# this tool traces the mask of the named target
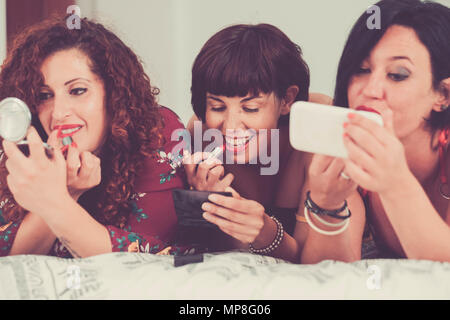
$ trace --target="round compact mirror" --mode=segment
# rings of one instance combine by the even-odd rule
[[[0,102],[0,135],[6,140],[13,142],[18,142],[22,141],[25,137],[27,133],[29,127],[31,123],[31,113],[28,107],[21,99],[10,97],[5,99]]]
[[[15,142],[25,155],[28,156],[29,154],[28,142],[24,140],[31,124],[32,115],[28,107],[24,101],[14,97],[8,97],[0,102],[0,136],[5,140]],[[47,143],[43,143],[48,157],[52,157],[52,148]]]

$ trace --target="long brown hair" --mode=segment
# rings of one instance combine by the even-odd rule
[[[40,69],[43,61],[55,52],[76,48],[85,54],[90,60],[90,69],[103,80],[105,91],[105,105],[107,112],[107,137],[100,153],[102,172],[102,181],[98,186],[84,193],[78,202],[101,223],[123,226],[131,210],[128,200],[134,192],[136,177],[146,157],[150,156],[163,142],[161,131],[163,125],[155,97],[159,93],[158,89],[151,86],[149,77],[145,73],[141,63],[135,53],[116,36],[102,25],[86,18],[81,19],[81,29],[69,29],[66,24],[66,17],[54,17],[29,28],[16,37],[11,51],[1,67],[0,80],[0,100],[11,95],[24,100],[30,108],[34,119],[34,123],[43,139],[47,138],[40,125],[36,111],[39,104],[39,90],[45,82]],[[3,208],[3,218],[7,221],[18,221],[27,213],[14,200],[6,184],[5,156],[0,161],[0,203],[7,201]]]

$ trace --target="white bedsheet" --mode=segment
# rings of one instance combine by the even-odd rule
[[[177,267],[173,265],[174,256],[159,256],[147,254],[127,253],[111,253],[83,259],[64,259],[46,256],[24,255],[0,258],[0,299],[206,299],[396,299],[450,299],[450,264],[427,261],[401,260],[364,260],[353,263],[345,263],[333,261],[324,261],[315,265],[296,265],[277,259],[241,252],[227,252],[219,254],[204,254],[204,262]]]

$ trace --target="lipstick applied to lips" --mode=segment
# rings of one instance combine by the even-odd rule
[[[61,125],[63,126],[58,126],[54,128],[59,130],[58,131],[57,137],[62,139],[62,143],[63,147],[60,150],[64,153],[68,150],[69,146],[77,147],[77,145],[73,139],[72,137],[76,132],[80,130],[82,126],[78,125]]]
[[[376,113],[381,115],[382,114],[378,111],[372,108],[365,106],[359,106],[355,109],[358,111],[363,111]]]

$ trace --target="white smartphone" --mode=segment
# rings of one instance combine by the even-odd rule
[[[381,116],[377,113],[365,111],[358,111],[347,108],[319,104],[309,102],[299,101],[292,105],[290,113],[289,135],[291,145],[297,150],[343,158],[348,158],[347,150],[344,145],[343,138],[344,130],[343,123],[348,121],[347,115],[350,113],[356,113],[364,116],[383,127],[383,121]]]

